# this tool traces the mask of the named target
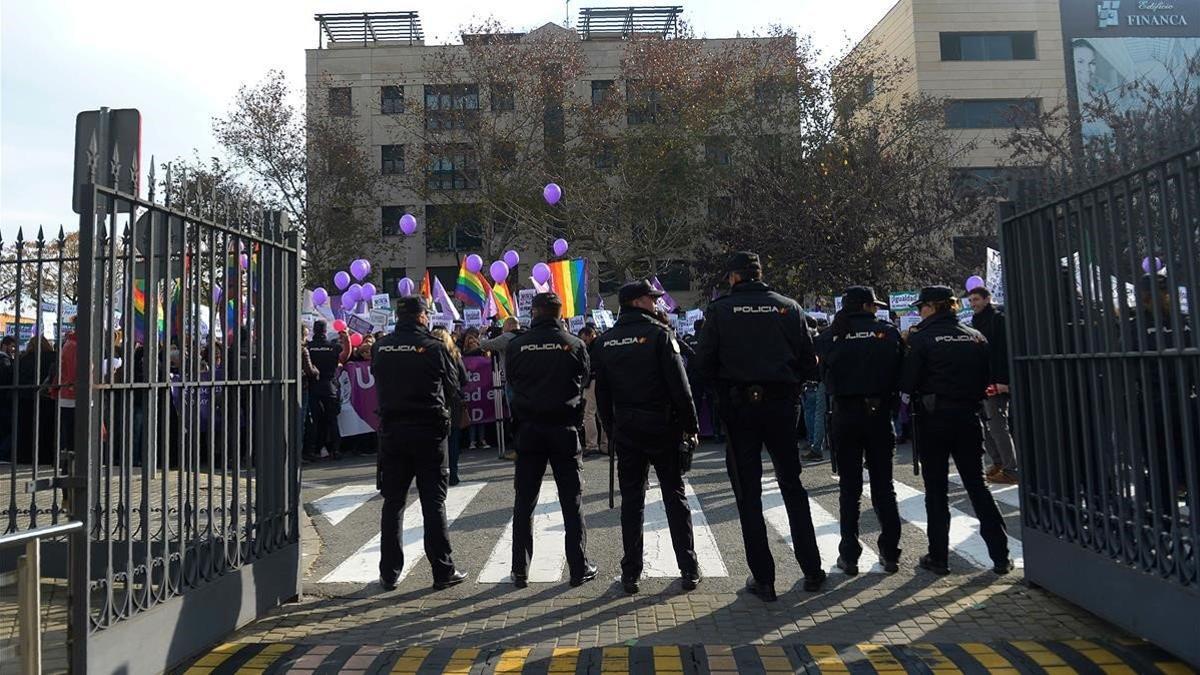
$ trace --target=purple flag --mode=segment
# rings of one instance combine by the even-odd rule
[[[651,286],[656,290],[662,292],[663,294],[660,300],[668,312],[674,312],[678,307],[678,305],[669,294],[667,294],[656,276],[654,276],[650,281]]]
[[[433,281],[432,298],[441,308],[443,312],[451,315],[455,321],[460,320],[460,314],[441,282],[439,278],[435,276]]]

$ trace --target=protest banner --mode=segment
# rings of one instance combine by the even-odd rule
[[[497,383],[490,356],[465,356],[463,360],[468,381],[464,389],[464,397],[470,422],[474,424],[480,424],[496,422],[497,400],[503,402],[503,391],[495,387]],[[507,418],[507,411],[502,409],[503,416]]]
[[[517,309],[518,317],[530,317],[532,301],[537,293],[537,289],[520,289],[518,292],[518,305]]]
[[[987,288],[992,294],[992,303],[1003,306],[1005,303],[1005,292],[1003,282],[1003,272],[1001,255],[999,251],[991,248],[986,248],[986,269],[985,276]]]
[[[908,315],[917,315],[917,309],[911,306],[919,299],[919,290],[909,290],[890,293],[888,297],[890,309],[902,317]]]
[[[338,378],[341,407],[338,419],[339,432],[343,438],[377,431],[379,424],[377,413],[378,403],[374,377],[370,370],[370,363],[365,361],[350,361],[343,365]]]
[[[349,330],[363,335],[371,335],[374,331],[374,327],[370,321],[358,315],[349,315],[346,320],[347,326]]]

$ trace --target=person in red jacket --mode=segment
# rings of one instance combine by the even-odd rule
[[[60,448],[68,450],[73,447],[76,400],[77,344],[77,337],[73,329],[65,334],[60,351],[60,363],[52,383],[51,396],[57,400],[60,420]]]

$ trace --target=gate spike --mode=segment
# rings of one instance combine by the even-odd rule
[[[38,227],[38,232],[36,240],[36,245],[39,250],[43,248],[45,243],[44,231],[44,227],[40,224]],[[40,252],[39,255],[40,258]]]
[[[19,227],[17,231],[17,235],[16,240],[18,250],[20,250],[24,241],[23,227]]]
[[[155,159],[154,155],[151,155],[148,173],[148,192],[147,201],[154,204],[156,193],[156,180]]]
[[[114,189],[119,189],[119,179],[120,165],[119,148],[114,146],[111,159],[110,160],[110,173],[109,178],[111,183],[110,187]]]
[[[96,169],[98,150],[97,140],[95,132],[93,132],[90,139],[88,148],[86,152],[87,162],[87,175],[89,183],[96,183]]]
[[[136,197],[138,196],[139,169],[138,158],[136,154],[131,159],[129,170],[130,183],[131,189],[131,194]]]

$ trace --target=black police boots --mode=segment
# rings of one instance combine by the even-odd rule
[[[746,581],[746,590],[750,593],[757,596],[765,602],[773,602],[778,600],[777,595],[772,585],[761,583],[752,576]]]
[[[622,577],[622,582],[623,590],[628,594],[636,594],[640,591],[639,580],[638,578]]]
[[[396,587],[396,580],[395,576],[390,578],[381,574],[379,581],[380,585],[384,591],[393,591]]]
[[[596,578],[598,571],[597,566],[592,563],[587,562],[581,575],[577,576],[572,576],[569,581],[570,587],[577,587]]]
[[[805,575],[803,582],[803,589],[807,592],[815,592],[820,590],[827,578],[827,574],[823,570],[815,575]]]
[[[435,580],[433,586],[434,590],[443,590],[460,584],[467,579],[467,574],[459,570],[454,570],[446,579],[439,581]]]
[[[689,572],[681,575],[681,582],[682,588],[686,591],[690,591],[695,590],[700,582],[701,578],[698,572]]]
[[[526,588],[528,585],[528,579],[526,575],[517,574],[513,574],[512,577],[513,584],[518,588]]]
[[[839,555],[836,562],[836,566],[849,576],[855,576],[859,574],[859,569],[857,565],[857,561],[850,561]]]
[[[899,569],[898,558],[894,558],[882,557],[881,560],[882,567],[888,575],[897,573]]]
[[[996,574],[1002,576],[1014,570],[1015,568],[1015,564],[1011,557],[1001,562],[994,564],[993,571]]]
[[[919,567],[926,570],[942,576],[949,574],[949,569],[946,562],[935,559],[931,555],[927,554],[920,558],[919,563]]]

